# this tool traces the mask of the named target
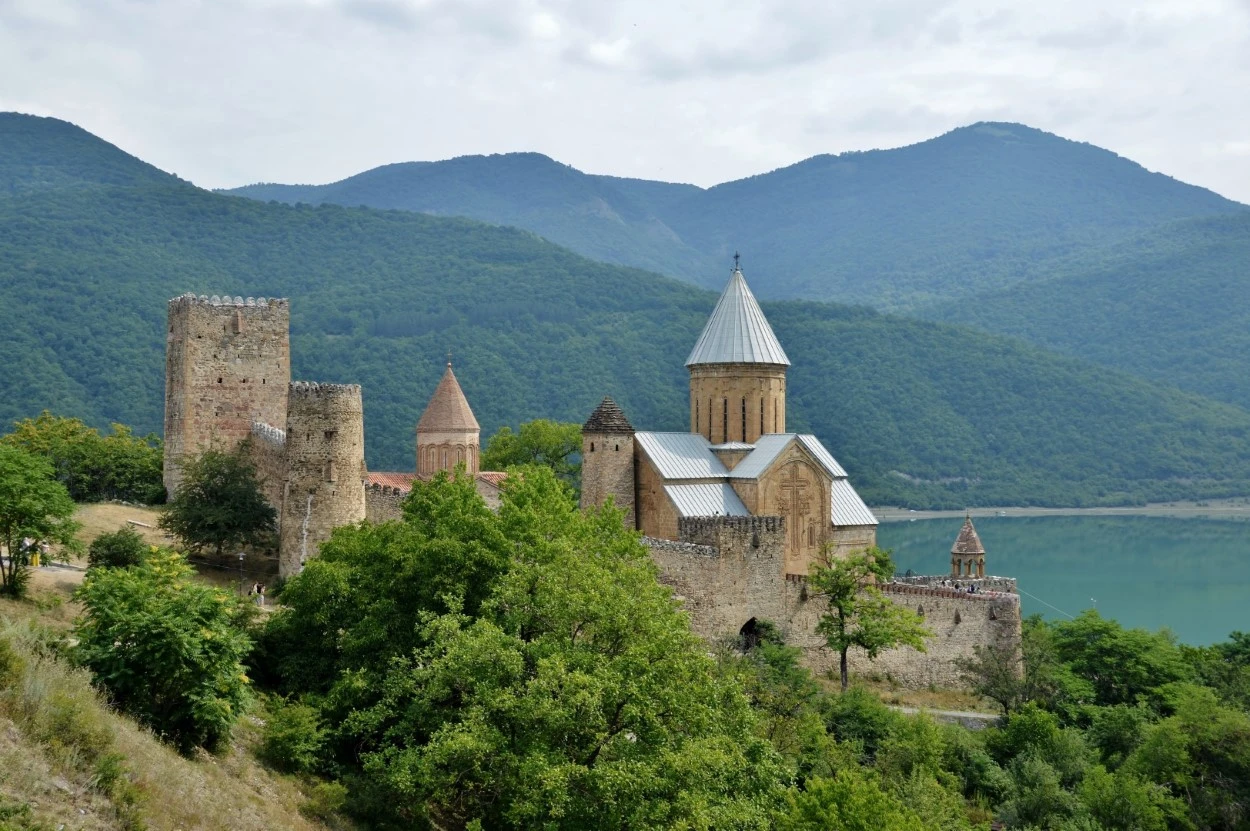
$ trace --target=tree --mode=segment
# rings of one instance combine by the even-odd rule
[[[1057,654],[1075,675],[1088,681],[1092,686],[1096,703],[1103,705],[1132,704],[1168,683],[1191,680],[1194,674],[1177,647],[1174,636],[1166,632],[1152,633],[1140,628],[1126,629],[1116,621],[1104,619],[1094,610],[1086,610],[1072,620],[1059,621],[1051,625]]]
[[[875,548],[855,553],[843,559],[828,559],[826,565],[817,567],[810,577],[810,583],[819,599],[825,603],[828,611],[822,615],[817,626],[818,633],[824,636],[828,647],[839,654],[841,688],[845,692],[849,681],[847,661],[848,652],[852,647],[863,649],[872,660],[884,649],[906,646],[925,652],[924,639],[932,635],[919,615],[888,600],[875,584],[877,580],[887,580],[893,575],[893,565],[888,552]]]
[[[10,595],[19,596],[24,594],[31,555],[45,545],[52,544],[62,546],[64,550],[74,550],[79,545],[73,536],[80,526],[72,518],[75,506],[64,486],[54,480],[52,466],[45,460],[17,448],[0,445],[0,543],[4,549],[0,561],[0,590]]]
[[[136,438],[129,427],[114,423],[110,435],[103,435],[79,419],[56,416],[46,410],[37,417],[17,422],[14,431],[0,439],[0,443],[21,448],[45,458],[53,465],[56,479],[64,484],[75,501],[97,501],[115,499],[151,503],[162,501],[165,495],[162,477],[162,442],[155,434]]]
[[[1094,690],[1087,680],[1077,677],[1059,657],[1051,625],[1036,616],[1023,621],[1021,643],[1001,643],[974,646],[974,657],[958,661],[962,677],[974,692],[997,703],[1007,716],[1029,702],[1036,702],[1049,709],[1067,712],[1094,699]]]
[[[335,763],[357,773],[355,796],[386,827],[533,828],[764,828],[781,799],[782,765],[768,743],[755,734],[754,716],[741,687],[725,680],[657,575],[645,548],[622,525],[619,510],[579,512],[570,491],[547,468],[531,467],[506,482],[498,515],[487,510],[466,479],[442,478],[415,492],[405,507],[406,522],[339,529],[318,558],[288,584],[283,596],[293,603],[271,625],[311,640],[309,647],[331,656],[320,665],[336,677],[325,694],[314,697],[339,749]]]
[[[880,787],[875,775],[857,768],[847,768],[831,779],[819,778],[811,780],[803,790],[792,789],[787,798],[787,809],[777,817],[775,827],[780,831],[891,831],[922,831],[925,827],[921,818]]]
[[[226,549],[243,545],[261,547],[271,545],[275,529],[276,512],[261,493],[255,469],[240,450],[231,453],[209,450],[183,463],[183,480],[160,519],[160,527],[175,535],[194,553],[211,548],[219,558]]]
[[[115,532],[101,534],[94,539],[88,549],[88,564],[89,568],[108,567],[118,567],[123,568],[141,564],[148,554],[149,546],[136,531],[128,527],[124,527]]]
[[[564,423],[542,418],[520,424],[519,433],[513,433],[510,427],[504,426],[490,439],[482,456],[482,468],[490,470],[504,470],[510,467],[533,464],[549,467],[559,479],[576,488],[580,481],[581,425],[574,423]]]
[[[251,695],[243,663],[252,643],[240,627],[249,608],[233,594],[192,581],[192,570],[179,554],[162,551],[134,569],[90,569],[75,597],[85,606],[75,625],[77,660],[92,671],[97,684],[106,689],[118,707],[141,721],[185,753],[198,745],[213,750],[221,746]]]

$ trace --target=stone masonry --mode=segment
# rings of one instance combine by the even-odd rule
[[[213,447],[228,451],[235,449],[250,435],[252,422],[259,421],[279,426],[285,424],[290,373],[289,304],[283,299],[184,295],[169,301],[168,317],[164,441],[166,491],[172,494],[180,482],[180,459]]]

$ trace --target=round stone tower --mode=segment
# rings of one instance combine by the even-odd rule
[[[583,426],[581,508],[603,505],[611,496],[615,506],[626,511],[625,526],[632,529],[636,527],[635,498],[634,429],[621,409],[612,398],[606,396]]]
[[[973,577],[980,578],[985,576],[985,550],[969,515],[966,515],[965,521],[952,548],[951,573],[953,577]]]
[[[467,474],[475,475],[479,472],[480,428],[454,373],[449,360],[444,374],[417,426],[417,472],[419,477],[426,478],[440,471],[453,471],[462,464]]]
[[[785,432],[785,394],[786,372],[790,362],[748,286],[735,256],[735,265],[730,280],[685,364],[690,369],[690,430],[703,436],[714,444],[733,442],[755,443],[762,434]]]
[[[336,527],[358,522],[366,518],[364,483],[366,471],[364,458],[362,393],[359,385],[292,383],[289,390],[286,438],[287,475],[280,522],[280,574],[285,577],[297,574],[308,559],[317,555],[319,547]]]

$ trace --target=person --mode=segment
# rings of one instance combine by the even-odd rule
[[[262,583],[258,584],[257,591],[258,598],[257,601],[258,606],[263,608],[265,604],[265,585]]]

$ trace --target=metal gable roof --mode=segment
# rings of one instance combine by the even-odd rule
[[[730,485],[722,483],[706,483],[704,484],[668,485],[663,488],[676,507],[680,517],[708,516],[750,516],[750,514]]]
[[[730,474],[723,464],[711,451],[709,442],[701,435],[692,433],[638,432],[635,436],[635,440],[655,466],[661,477],[668,480],[724,478]]]
[[[798,439],[808,451],[812,453],[831,475],[836,478],[848,476],[846,472],[817,438],[810,434],[799,434]]]
[[[740,269],[736,268],[687,360],[686,365],[735,363],[780,365],[789,366],[790,362],[747,284]]]
[[[730,478],[745,479],[757,479],[762,475],[778,456],[791,442],[795,438],[795,434],[789,433],[763,434],[756,441],[754,450],[739,462],[729,474]]]
[[[878,521],[846,478],[832,480],[831,487],[831,520],[834,526],[850,526],[879,525]]]

